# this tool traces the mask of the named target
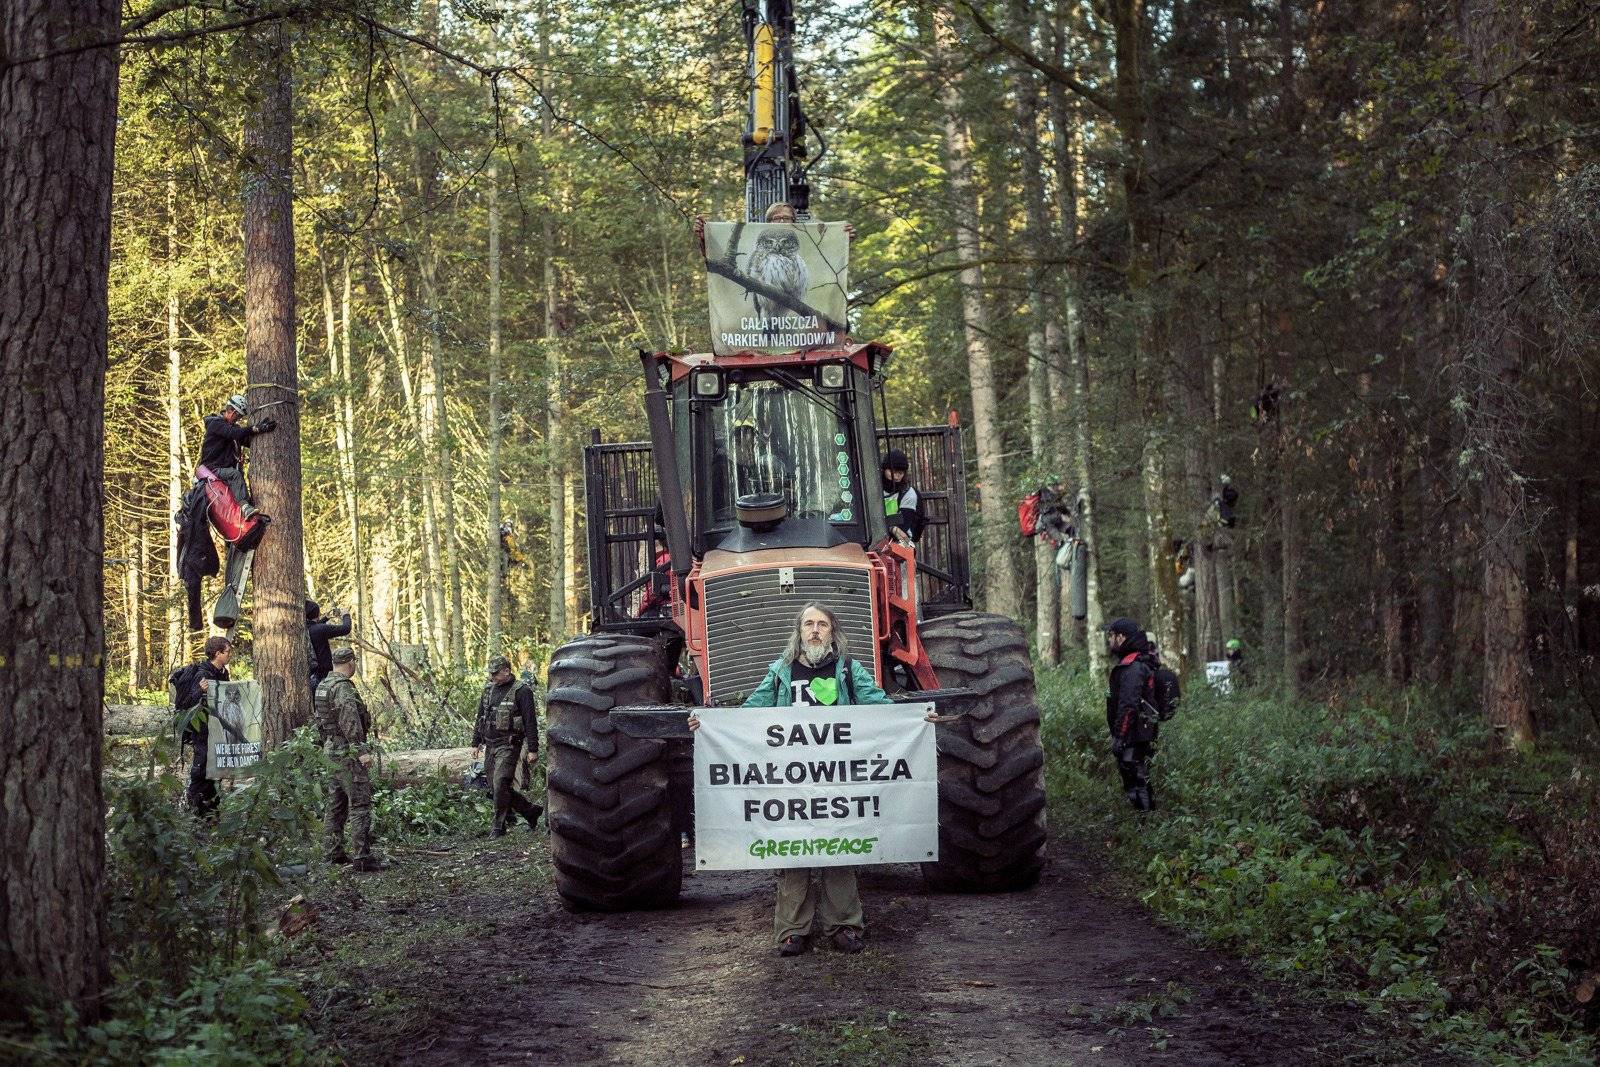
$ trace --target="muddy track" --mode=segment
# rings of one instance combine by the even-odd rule
[[[1239,961],[1198,949],[1130,904],[1096,892],[1081,867],[1064,862],[1059,847],[1036,890],[1003,896],[925,895],[915,868],[874,868],[862,876],[870,948],[856,957],[820,950],[795,960],[778,959],[771,945],[771,878],[750,874],[696,875],[686,879],[683,904],[676,910],[622,915],[570,914],[548,890],[529,897],[481,895],[449,902],[474,931],[465,940],[414,943],[401,963],[369,977],[400,986],[426,1008],[389,1036],[340,1041],[353,1062],[615,1064],[937,1063],[962,1067],[990,1064],[1268,1064],[1426,1062],[1428,1057],[1392,1046],[1371,1017],[1342,1006],[1313,1006],[1256,977]],[[407,907],[389,908],[391,920],[406,921]],[[341,925],[333,909],[323,936]]]

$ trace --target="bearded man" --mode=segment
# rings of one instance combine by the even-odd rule
[[[801,610],[784,654],[771,664],[764,680],[744,703],[744,707],[837,706],[893,703],[875,681],[871,668],[848,658],[846,637],[833,611],[814,601]],[[855,867],[832,866],[820,868],[792,868],[779,871],[774,930],[780,956],[793,957],[809,951],[814,918],[820,918],[823,936],[839,951],[852,953],[862,951],[864,920]],[[698,729],[698,718],[690,717],[690,729]]]

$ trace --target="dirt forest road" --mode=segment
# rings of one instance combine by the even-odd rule
[[[623,915],[572,914],[545,888],[530,895],[509,891],[544,853],[542,837],[513,848],[465,844],[467,867],[504,867],[495,888],[442,899],[405,857],[382,883],[341,878],[321,904],[317,952],[383,928],[417,933],[386,962],[361,962],[323,1004],[324,1027],[353,1062],[677,1065],[866,1064],[1024,1065],[1422,1063],[1430,1059],[1391,1045],[1368,1016],[1341,1006],[1312,1006],[1253,976],[1239,961],[1197,949],[1131,904],[1098,893],[1082,870],[1057,853],[1036,890],[1001,896],[926,895],[914,867],[873,868],[862,877],[870,948],[855,957],[821,949],[796,960],[778,959],[770,943],[771,879],[753,874],[698,875],[686,879],[683,905],[677,910]],[[434,926],[446,914],[448,935]],[[394,1018],[381,1020],[386,1000]]]

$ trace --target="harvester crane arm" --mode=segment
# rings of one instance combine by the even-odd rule
[[[789,202],[801,220],[806,219],[809,197],[805,140],[807,125],[800,105],[792,52],[795,23],[791,0],[743,0],[742,22],[747,46],[747,69],[751,84],[743,142],[747,222],[763,222],[767,208],[778,202]]]

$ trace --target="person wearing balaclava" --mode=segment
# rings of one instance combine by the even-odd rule
[[[884,456],[881,472],[884,496],[884,507],[890,533],[903,543],[914,543],[919,537],[923,524],[923,519],[918,509],[919,501],[916,489],[908,481],[909,462],[905,453],[897,449],[891,449]]]

